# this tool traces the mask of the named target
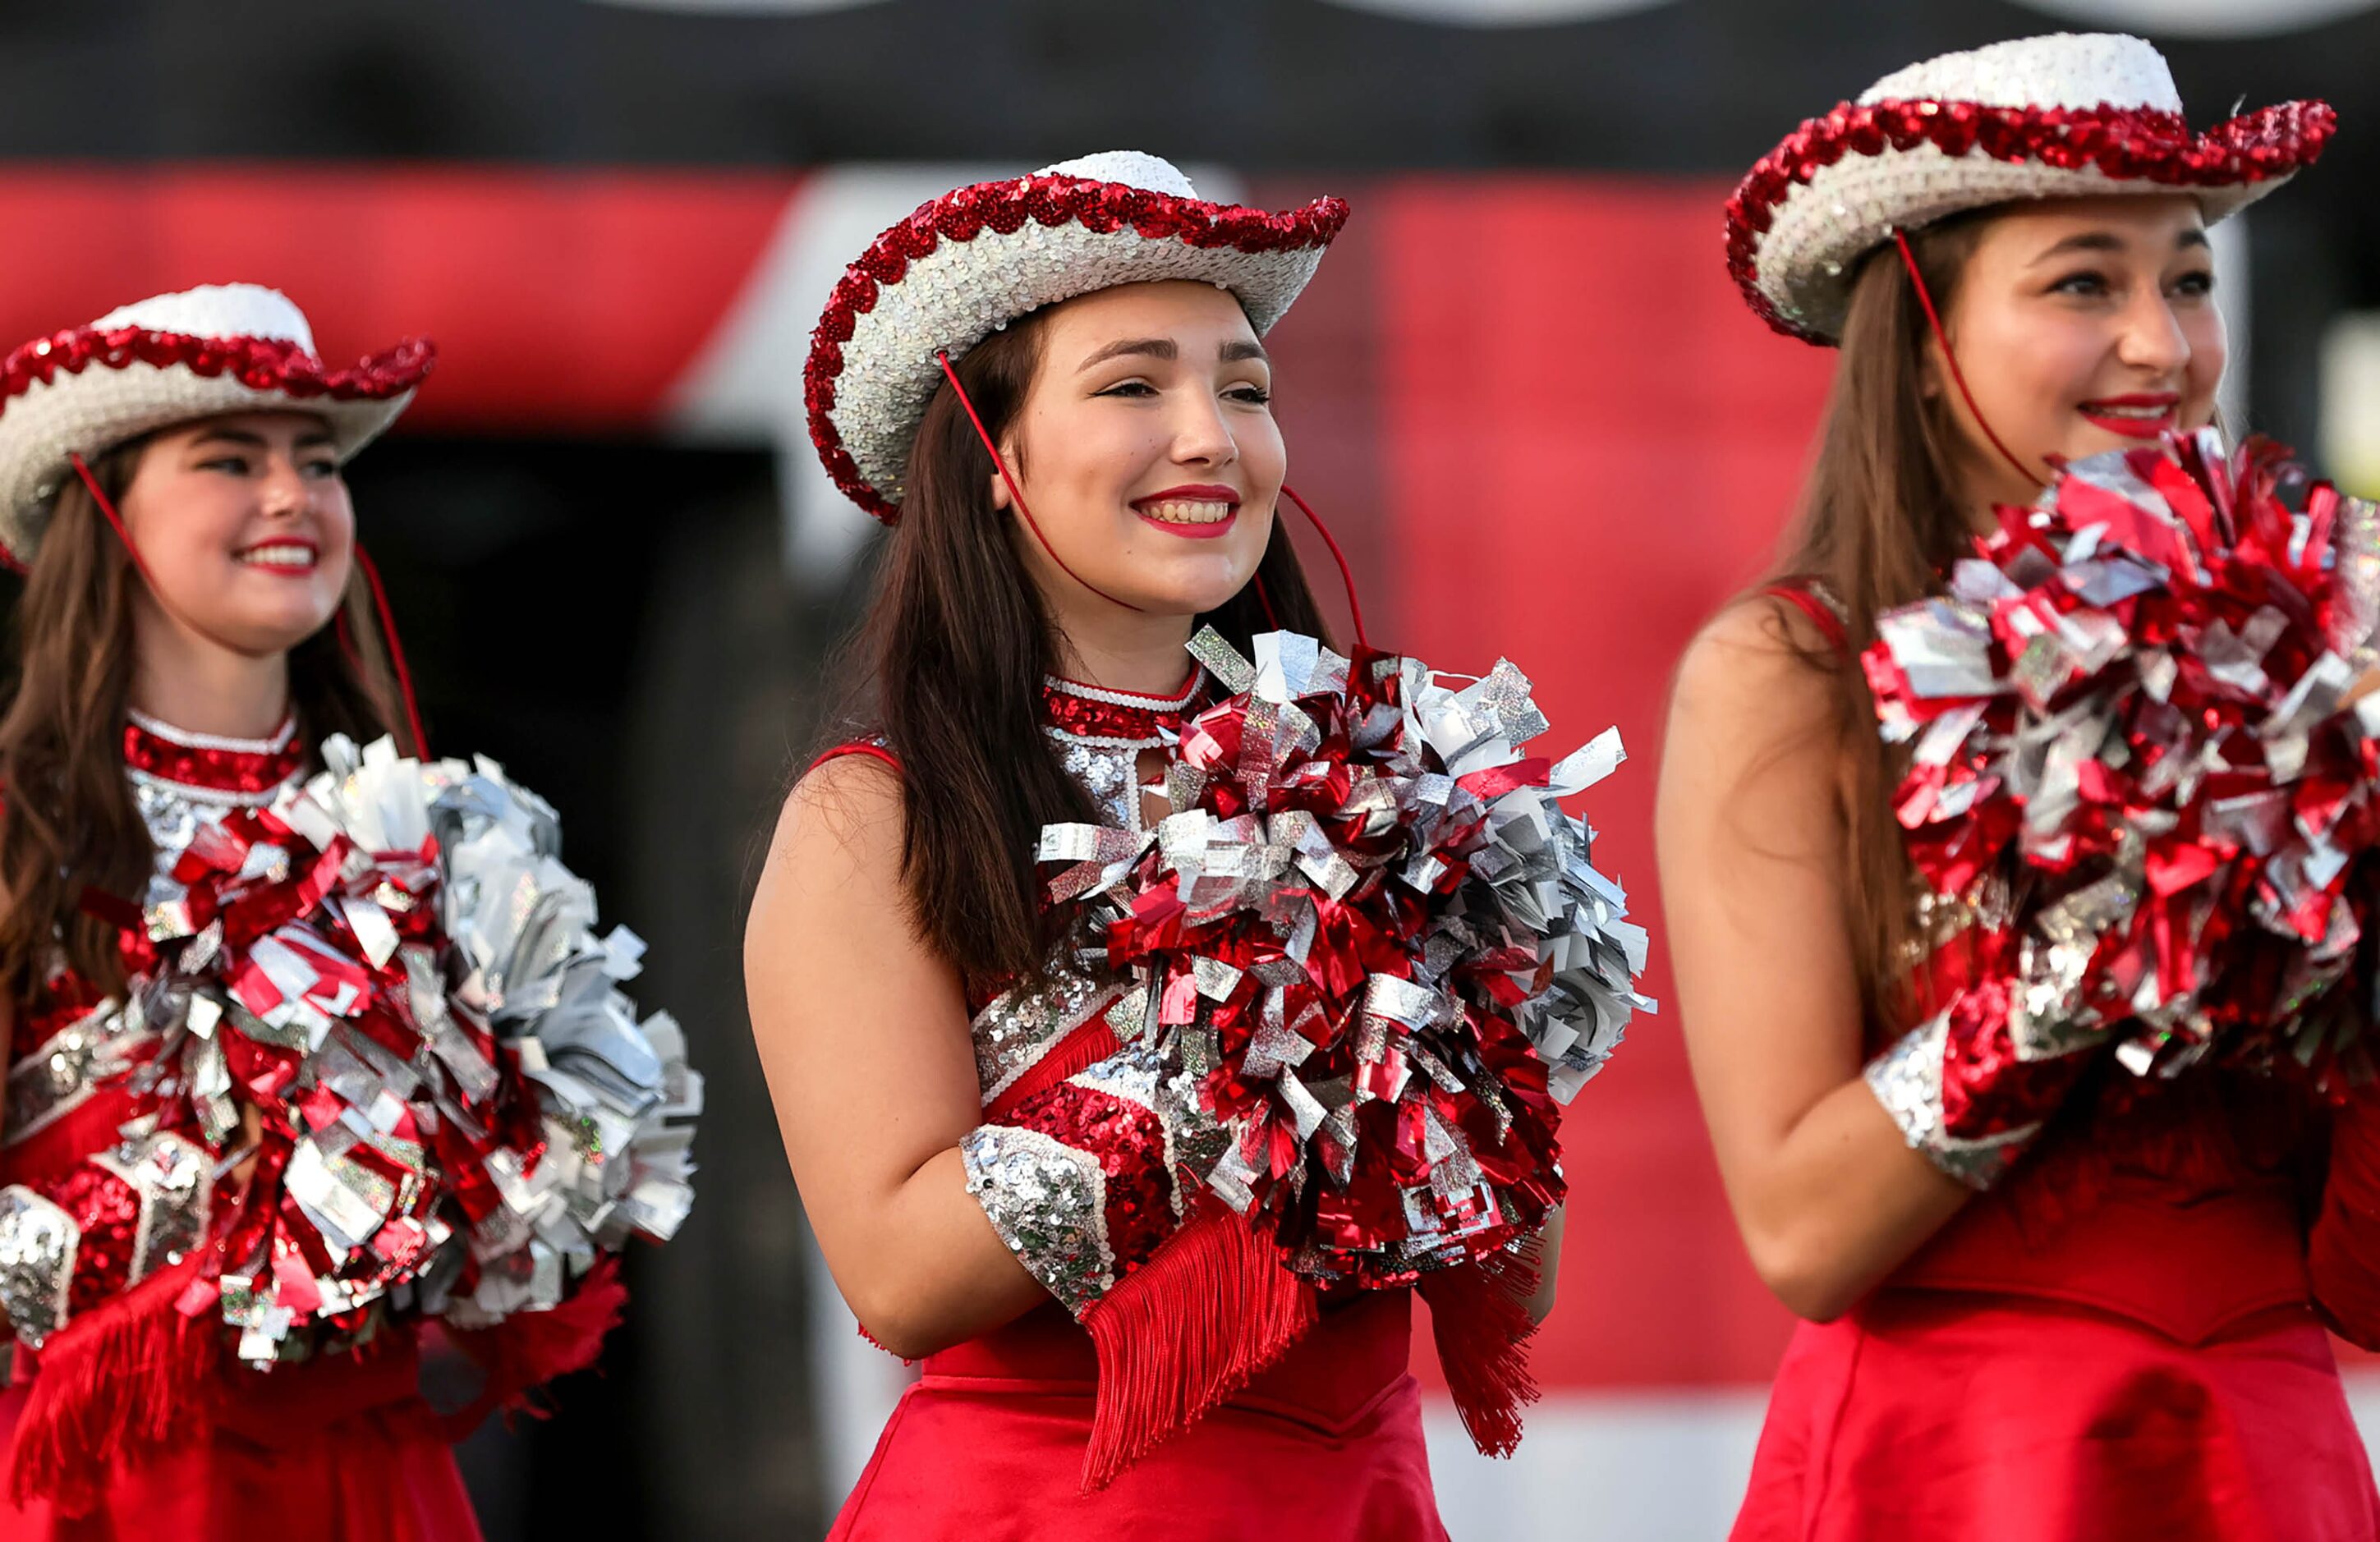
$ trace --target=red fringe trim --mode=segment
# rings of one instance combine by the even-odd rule
[[[183,1316],[175,1305],[197,1269],[196,1257],[150,1277],[52,1335],[34,1357],[37,1369],[9,1451],[9,1494],[18,1506],[46,1499],[67,1515],[89,1512],[116,1467],[137,1463],[205,1423],[201,1390],[219,1372],[222,1339],[218,1323]]]
[[[1527,1343],[1538,1329],[1526,1309],[1539,1281],[1541,1264],[1534,1238],[1522,1252],[1497,1254],[1476,1263],[1423,1276],[1418,1288],[1430,1311],[1435,1344],[1452,1400],[1476,1449],[1489,1456],[1509,1457],[1518,1446],[1522,1433],[1521,1408],[1538,1400],[1541,1392],[1530,1368]]]
[[[618,1279],[618,1259],[607,1257],[600,1260],[568,1298],[550,1310],[516,1314],[492,1328],[474,1331],[448,1330],[453,1342],[484,1369],[486,1380],[477,1400],[444,1418],[449,1441],[460,1441],[493,1412],[525,1412],[538,1418],[551,1414],[526,1394],[549,1381],[595,1365],[606,1336],[621,1321],[628,1293]]]
[[[1094,1341],[1099,1365],[1094,1420],[1082,1478],[1084,1493],[1097,1491],[1163,1440],[1187,1427],[1281,1358],[1318,1321],[1319,1305],[1313,1286],[1289,1270],[1280,1249],[1236,1214],[1220,1208],[1200,1214],[1088,1310],[1080,1320]]]

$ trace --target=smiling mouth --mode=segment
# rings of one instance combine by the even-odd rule
[[[303,544],[278,542],[252,547],[237,554],[242,565],[285,572],[311,572],[319,564],[319,555],[314,548]]]
[[[1157,523],[1187,526],[1203,526],[1219,524],[1230,518],[1237,509],[1235,501],[1167,498],[1136,503],[1133,506],[1141,516]]]
[[[2087,420],[2107,431],[2132,438],[2153,438],[2178,426],[2179,397],[2171,395],[2145,395],[2082,403],[2077,410]]]

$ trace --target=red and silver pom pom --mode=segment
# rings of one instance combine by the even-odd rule
[[[1625,918],[1625,894],[1589,863],[1591,831],[1555,802],[1596,783],[1622,759],[1616,732],[1554,763],[1517,747],[1545,729],[1524,677],[1508,662],[1457,690],[1414,660],[1367,652],[1353,662],[1296,633],[1259,636],[1252,662],[1208,630],[1190,649],[1232,696],[1186,723],[1167,775],[1171,816],[1146,836],[1086,824],[1050,826],[1041,843],[1053,898],[1089,900],[1110,964],[1148,986],[1148,1036],[1222,1129],[1219,1152],[1199,1151],[1196,1177],[1235,1208],[1265,1223],[1305,1272],[1387,1285],[1487,1256],[1534,1232],[1564,1194],[1557,1135],[1560,1109],[1616,1048],[1630,1015],[1653,1004],[1634,990],[1646,937]]]
[[[164,1045],[135,1083],[158,1125],[185,1131],[225,1161],[252,1160],[248,1182],[217,1184],[207,1260],[180,1305],[191,1316],[218,1308],[246,1359],[265,1364],[364,1324],[377,1306],[443,1317],[467,1329],[559,1305],[578,1279],[633,1233],[666,1241],[691,1202],[690,1123],[702,1097],[678,1027],[662,1013],[640,1020],[618,986],[637,974],[643,944],[622,928],[597,938],[593,892],[560,863],[553,811],[487,760],[421,762],[334,736],[322,747],[327,771],[265,810],[238,810],[203,830],[144,905],[139,946],[149,961],[133,984],[140,1013]]]
[[[2380,534],[2372,507],[2310,480],[2270,443],[2252,441],[2232,453],[2209,431],[2075,463],[2032,509],[2003,508],[2000,527],[1951,572],[1948,595],[1884,613],[1863,661],[1888,735],[1912,757],[1895,805],[1914,864],[1934,891],[1979,909],[1986,922],[1967,991],[2006,1016],[1992,1038],[2022,1061],[2110,1045],[2131,1071],[2170,1073],[2208,1055],[2297,1059],[2328,1081],[2365,1075],[2354,996],[2367,990],[2380,754],[2380,698],[2362,696],[2380,589]]]

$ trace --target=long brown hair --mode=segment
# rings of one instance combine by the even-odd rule
[[[20,1006],[35,1000],[57,953],[66,965],[102,991],[120,988],[124,976],[115,929],[81,906],[86,888],[138,901],[152,873],[155,852],[124,771],[122,744],[135,658],[132,609],[140,575],[79,480],[61,488],[16,611],[17,676],[0,727],[0,993]],[[337,619],[289,650],[289,699],[300,734],[311,744],[334,732],[366,741],[388,733],[413,754],[388,656],[359,563],[351,573]],[[92,472],[112,503],[119,503],[143,448],[139,443],[119,447],[92,464]]]
[[[1930,375],[1928,325],[1921,299],[1896,249],[1888,245],[1869,255],[1855,279],[1814,463],[1777,577],[1815,577],[1840,601],[1854,652],[1873,638],[1876,615],[1937,589],[1943,568],[1969,550],[1970,516],[1956,492],[1952,471],[1958,431]],[[1876,733],[1873,704],[1856,661],[1825,647],[1794,650],[1804,664],[1828,675],[1835,689],[1838,728],[1849,771],[1849,917],[1867,1008],[1880,1022],[1900,1021],[1914,1005],[1911,957],[1915,889],[1889,799],[1902,767]],[[1947,311],[1991,210],[1964,213],[1912,237],[1912,255],[1938,310]]]
[[[1044,823],[1094,820],[1089,798],[1067,775],[1040,724],[1040,685],[1060,669],[1060,634],[1014,541],[1011,520],[988,497],[995,467],[946,381],[929,403],[910,455],[901,515],[882,560],[880,586],[852,645],[855,708],[830,728],[834,739],[879,734],[903,767],[904,881],[918,934],[965,975],[975,979],[1041,978],[1050,941],[1031,859]],[[1277,516],[1254,583],[1196,625],[1211,625],[1245,653],[1253,635],[1278,627],[1329,637],[1282,521]],[[954,368],[995,441],[1010,428],[1024,402],[1041,355],[1041,312],[997,331]]]

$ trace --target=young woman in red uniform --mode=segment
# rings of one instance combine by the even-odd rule
[[[1236,1222],[1141,1268],[1166,1232],[1170,1171],[1195,1159],[1204,1116],[1132,1046],[1143,1004],[1050,936],[1031,860],[1043,825],[1067,820],[1143,830],[1166,743],[1211,689],[1184,650],[1203,623],[1236,643],[1278,626],[1319,637],[1324,628],[1276,513],[1287,463],[1261,336],[1291,304],[1345,216],[1335,199],[1281,214],[1201,202],[1173,166],[1121,152],[954,191],[888,231],[847,274],[820,327],[808,377],[815,438],[839,485],[893,528],[858,656],[869,688],[859,734],[800,780],[782,820],[747,931],[752,1022],[810,1224],[858,1323],[888,1350],[924,1362],[832,1535],[861,1539],[1295,1536],[1314,1542],[1439,1536],[1408,1356],[1410,1291],[1367,1292],[1303,1329],[1282,1314],[1280,1265],[1258,1262]],[[1192,1332],[1220,1305],[1230,1333]]]
[[[0,1414],[8,1456],[0,1538],[254,1537],[472,1542],[480,1536],[440,1421],[417,1392],[414,1329],[397,1320],[265,1375],[222,1357],[189,1358],[212,1341],[175,1310],[178,1267],[205,1238],[211,1191],[247,1176],[140,1111],[136,1070],[159,1050],[159,1035],[126,1012],[117,927],[85,901],[89,890],[137,904],[207,820],[271,800],[317,769],[311,747],[328,735],[413,737],[359,554],[342,464],[401,413],[431,361],[419,339],[339,370],[321,363],[304,315],[277,291],[230,284],[157,297],[18,349],[0,368],[0,540],[26,580],[16,615],[20,674],[0,725],[0,1008],[10,1019],[8,1083],[0,1147],[0,1290],[18,1344]]]
[[[2210,422],[2226,358],[2207,228],[2315,159],[2332,127],[2320,103],[2289,103],[2192,133],[2161,57],[2134,38],[2055,35],[1920,63],[1799,129],[1752,172],[1730,205],[1730,261],[1755,311],[1784,332],[1841,351],[1785,576],[1711,622],[1681,665],[1663,771],[1658,837],[1669,929],[1694,1067],[1736,1219],[1760,1275],[1803,1319],[1781,1366],[1736,1535],[1740,1539],[2365,1538],[2380,1534],[2380,1504],[2324,1330],[2380,1344],[2380,1111],[2367,1093],[2331,1117],[2279,1079],[2211,1070],[2146,1086],[2103,1058],[1961,1065],[1971,1084],[2028,1114],[1996,1140],[1960,1141],[1943,1131],[1944,1002],[1973,914],[1919,910],[1889,797],[1895,779],[1856,661],[1880,611],[1926,596],[1998,504],[2029,504],[2061,463]]]

